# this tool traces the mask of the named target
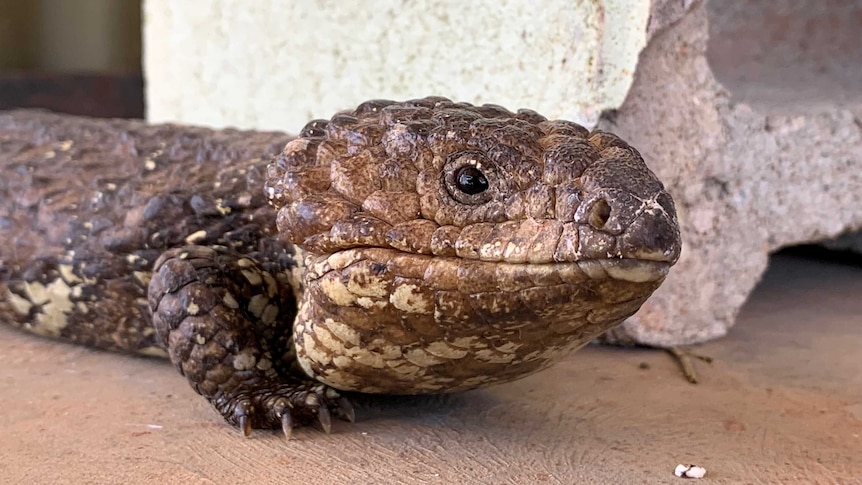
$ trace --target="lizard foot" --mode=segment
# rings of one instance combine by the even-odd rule
[[[317,421],[327,434],[331,429],[331,414],[352,421],[354,417],[353,405],[335,390],[310,379],[297,364],[293,348],[292,327],[296,312],[294,291],[284,273],[289,272],[290,258],[271,254],[266,261],[242,255],[223,247],[186,246],[166,251],[156,262],[148,294],[155,329],[172,362],[196,392],[206,398],[226,420],[248,436],[253,428],[281,428],[287,437],[291,436],[293,427]],[[277,260],[285,261],[284,268],[272,264]]]
[[[274,384],[271,388],[245,392],[240,391],[228,398],[215,399],[211,402],[227,422],[237,427],[246,437],[250,436],[252,428],[281,428],[286,438],[291,440],[293,427],[311,423],[317,421],[323,431],[330,434],[332,426],[332,415],[349,422],[355,422],[355,410],[350,400],[346,396],[341,396],[337,390],[310,380],[297,381],[289,384]]]

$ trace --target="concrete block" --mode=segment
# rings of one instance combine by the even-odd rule
[[[608,336],[608,340],[662,346],[699,342],[724,335],[767,266],[769,253],[786,246],[825,241],[862,226],[862,51],[857,47],[862,18],[862,2],[715,2],[695,5],[681,20],[654,36],[643,51],[629,96],[618,110],[604,114],[599,126],[617,132],[636,146],[675,196],[684,238],[683,256],[666,282],[640,312]],[[859,240],[845,235],[844,241]]]
[[[156,122],[169,121],[216,126],[297,131],[310,119],[322,118],[371,98],[409,99],[435,94],[473,103],[496,103],[535,109],[545,115],[594,124],[603,109],[617,107],[626,96],[639,54],[646,42],[650,2],[618,0],[576,2],[549,0],[537,8],[535,3],[513,0],[481,0],[466,2],[455,0],[369,0],[360,3],[220,0],[145,0],[144,61],[147,82],[148,120]]]

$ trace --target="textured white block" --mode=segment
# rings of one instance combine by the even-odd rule
[[[406,99],[434,94],[475,103],[495,102],[513,109],[528,107],[547,115],[593,124],[602,110],[621,105],[629,88],[641,49],[646,44],[651,2],[616,0],[569,1],[431,0],[372,0],[360,2],[299,2],[287,0],[144,0],[144,24],[147,118],[154,122],[172,121],[200,125],[282,130],[295,133],[310,119],[328,116],[370,98]]]

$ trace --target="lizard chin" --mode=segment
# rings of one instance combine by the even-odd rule
[[[370,393],[407,394],[453,392],[514,380],[544,369],[634,313],[663,280],[670,266],[669,262],[629,259],[598,259],[558,263],[510,263],[410,254],[390,249],[355,248],[328,255],[308,255],[305,289],[294,328],[295,347],[301,367],[312,377],[338,389]]]

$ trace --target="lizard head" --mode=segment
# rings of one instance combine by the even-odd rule
[[[404,102],[368,101],[354,110],[309,123],[270,165],[265,192],[277,212],[280,235],[306,250],[306,289],[294,331],[304,370],[334,387],[369,392],[434,392],[463,389],[519,377],[546,366],[631,315],[656,288],[679,257],[681,242],[673,201],[635,149],[613,134],[589,130],[568,121],[550,121],[529,109],[513,113],[496,105],[473,106],[435,97]]]

